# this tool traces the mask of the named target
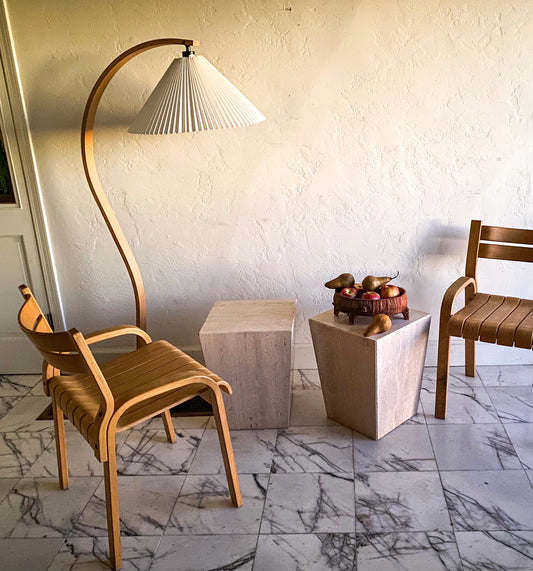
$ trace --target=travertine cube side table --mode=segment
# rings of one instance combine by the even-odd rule
[[[229,426],[233,429],[279,428],[289,427],[291,393],[292,342],[296,302],[292,300],[244,300],[240,301],[220,301],[215,303],[200,331],[200,341],[206,364],[208,368],[230,383],[234,393],[230,396],[224,395]]]
[[[310,326],[323,394],[328,417],[374,439],[379,439],[415,414],[418,406],[430,323],[430,314],[410,309],[410,320],[398,318],[392,319],[392,327],[388,332],[365,338],[363,333],[371,321],[370,317],[356,317],[354,325],[350,325],[347,315],[334,316],[331,310],[309,319]]]

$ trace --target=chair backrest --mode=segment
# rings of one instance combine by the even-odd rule
[[[533,230],[482,225],[481,221],[472,219],[470,230],[465,272],[465,276],[476,278],[477,262],[479,258],[526,262],[533,262]]]
[[[56,369],[72,373],[89,373],[87,364],[79,352],[79,348],[74,339],[71,332],[53,332],[47,320],[29,288],[22,284],[19,288],[25,300],[18,314],[18,321],[21,329],[40,352],[46,362]]]
[[[48,381],[52,378],[58,378],[60,372],[77,373],[85,373],[87,379],[92,379],[92,387],[87,390],[87,385],[76,387],[78,404],[87,403],[95,404],[99,421],[97,432],[90,438],[84,435],[95,451],[97,456],[102,462],[108,458],[105,452],[105,431],[114,408],[114,403],[112,393],[83,335],[75,329],[58,333],[53,331],[28,287],[22,284],[19,288],[24,298],[24,302],[18,314],[19,326],[40,352],[48,366],[43,368],[43,379],[45,394],[49,395]],[[80,429],[79,425],[69,416],[70,420]],[[48,379],[47,369],[51,375]]]

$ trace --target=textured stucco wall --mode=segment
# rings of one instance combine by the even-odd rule
[[[462,272],[468,225],[471,217],[506,226],[533,226],[531,187],[533,164],[533,3],[529,0],[231,0],[167,1],[7,0],[27,111],[69,326],[92,329],[134,319],[129,282],[84,181],[79,151],[79,128],[86,97],[101,71],[121,51],[147,39],[169,36],[199,39],[201,52],[246,94],[267,117],[267,121],[251,128],[167,137],[142,137],[126,134],[126,127],[176,51],[165,47],[138,57],[117,75],[101,104],[96,134],[96,151],[103,184],[137,256],[147,288],[150,332],[181,345],[196,345],[198,329],[216,299],[296,297],[299,303],[297,342],[310,342],[306,318],[330,307],[330,294],[321,284],[341,272],[384,275],[399,270],[413,307],[432,312],[434,337],[443,290]],[[496,263],[482,274],[482,287],[533,297],[531,269]]]

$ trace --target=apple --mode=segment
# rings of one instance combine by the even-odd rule
[[[391,298],[396,297],[400,295],[400,291],[398,287],[394,285],[390,284],[386,284],[388,285],[383,285],[380,290],[380,294],[382,298]]]
[[[353,298],[357,297],[358,292],[355,288],[351,287],[347,287],[342,289],[341,288],[340,295],[341,295],[345,297],[353,299]]]
[[[376,300],[381,298],[379,297],[381,297],[379,293],[375,291],[364,291],[361,295],[361,299],[367,299]]]
[[[357,295],[359,296],[363,293],[364,289],[363,285],[360,283],[356,283],[351,287],[357,291]]]

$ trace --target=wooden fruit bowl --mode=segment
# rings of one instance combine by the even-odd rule
[[[373,316],[377,314],[385,314],[391,317],[401,313],[405,319],[409,319],[408,299],[405,289],[399,287],[400,295],[392,298],[383,298],[375,300],[356,298],[351,299],[343,296],[335,292],[333,301],[334,309],[334,315],[337,316],[341,312],[348,314],[350,324],[353,324],[356,315],[369,316]]]

